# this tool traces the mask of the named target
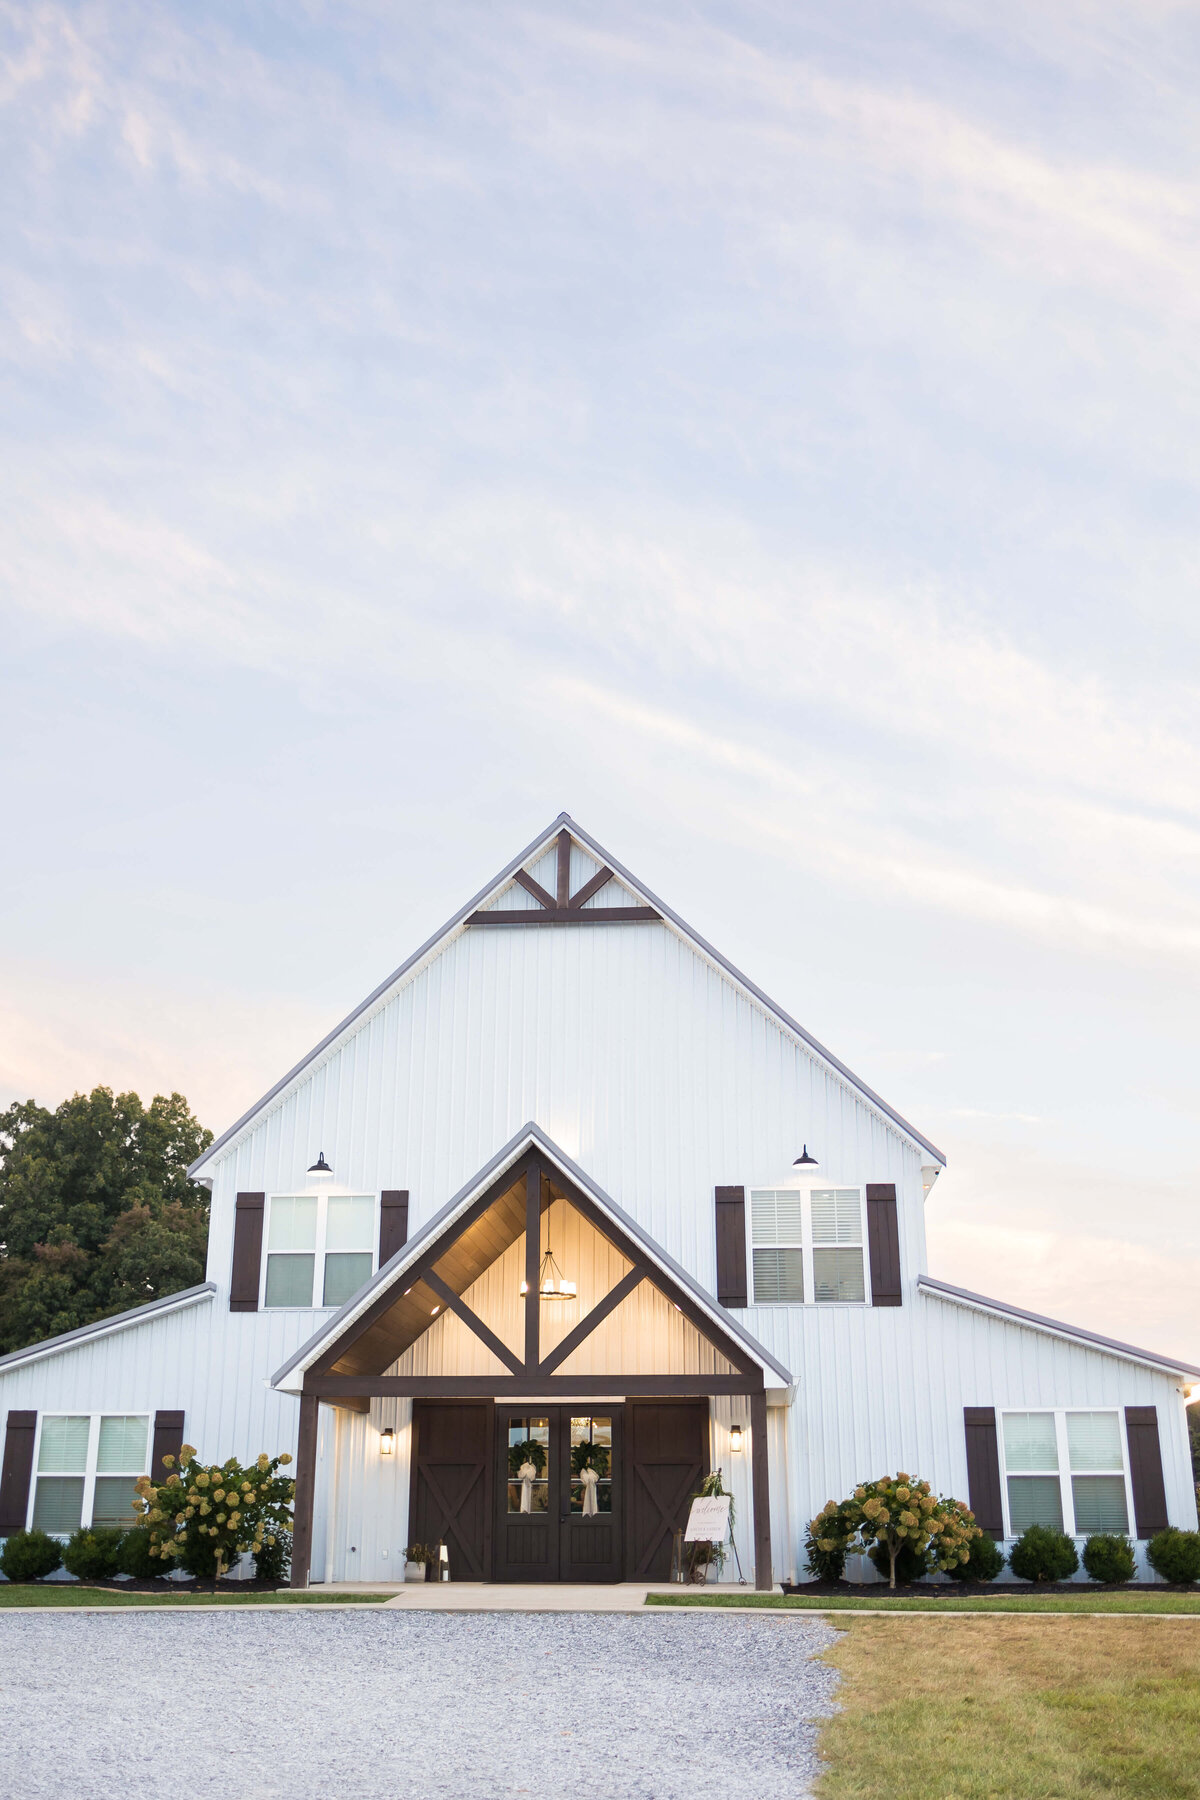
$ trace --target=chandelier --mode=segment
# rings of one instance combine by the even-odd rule
[[[565,1279],[548,1243],[541,1262],[538,1280],[539,1299],[556,1301],[572,1299],[577,1296],[577,1283]],[[528,1294],[528,1283],[523,1279],[520,1284],[521,1296]]]

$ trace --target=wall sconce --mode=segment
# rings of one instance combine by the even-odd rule
[[[380,1439],[380,1455],[385,1456],[391,1456],[394,1452],[394,1428],[388,1427],[383,1429]]]
[[[323,1150],[319,1152],[317,1161],[308,1168],[307,1172],[310,1176],[321,1177],[331,1176],[333,1172],[331,1167],[325,1160]]]
[[[743,1448],[743,1427],[739,1424],[733,1424],[730,1429],[730,1447],[731,1453],[736,1454],[741,1452]]]

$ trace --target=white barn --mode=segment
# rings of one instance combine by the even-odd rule
[[[1044,1520],[1075,1534],[1124,1529],[1141,1542],[1165,1524],[1197,1525],[1183,1393],[1200,1369],[946,1285],[927,1272],[923,1206],[943,1155],[564,814],[207,1150],[191,1171],[213,1193],[206,1283],[0,1359],[0,1417],[5,1420],[0,1532],[124,1519],[132,1481],[187,1438],[208,1459],[292,1450],[298,1481],[292,1582],[400,1579],[407,1543],[445,1541],[454,1579],[660,1580],[699,1478],[719,1466],[736,1497],[739,1564],[759,1588],[804,1577],[805,1522],[858,1481],[904,1467],[969,1502],[997,1539]]]

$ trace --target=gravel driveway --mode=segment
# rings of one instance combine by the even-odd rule
[[[194,1614],[50,1614],[0,1618],[0,1795],[9,1800],[181,1791],[231,1800],[365,1800],[436,1796],[471,1800],[526,1793],[541,1800],[740,1800],[799,1800],[813,1779],[815,1723],[830,1712],[836,1676],[812,1657],[837,1635],[819,1620],[686,1615],[476,1614],[322,1611],[256,1613],[248,1610]]]

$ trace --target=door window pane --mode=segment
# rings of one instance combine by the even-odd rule
[[[804,1301],[803,1251],[799,1249],[770,1249],[755,1248],[753,1252],[754,1304],[800,1304]]]
[[[33,1528],[53,1534],[69,1534],[81,1526],[84,1489],[84,1476],[38,1476],[33,1516]]]
[[[613,1475],[612,1417],[573,1416],[570,1423],[571,1470],[570,1513],[582,1519],[612,1513]],[[591,1480],[591,1471],[597,1479]]]
[[[819,1302],[823,1301],[860,1302],[865,1300],[863,1254],[861,1249],[833,1249],[821,1248],[813,1250],[814,1299]]]
[[[275,1197],[271,1200],[268,1249],[274,1251],[303,1251],[316,1250],[317,1197],[295,1197]]]
[[[1054,1413],[1030,1413],[1007,1413],[1003,1415],[1006,1467],[1009,1472],[1029,1470],[1058,1470],[1058,1461]]]
[[[267,1272],[265,1302],[266,1307],[312,1307],[315,1255],[303,1255],[269,1255],[267,1259]]]
[[[549,1418],[537,1416],[510,1416],[508,1422],[508,1463],[507,1508],[509,1514],[524,1513],[547,1513],[549,1498]]]
[[[1096,1532],[1124,1534],[1129,1530],[1124,1478],[1120,1476],[1076,1476],[1072,1482],[1076,1532],[1082,1536]]]
[[[133,1510],[134,1482],[129,1476],[101,1476],[96,1479],[91,1523],[95,1526],[110,1526],[131,1527],[137,1520]]]
[[[1123,1466],[1120,1429],[1117,1414],[1107,1411],[1067,1413],[1067,1424],[1070,1464],[1073,1471],[1105,1470],[1121,1470]]]
[[[112,1471],[142,1473],[145,1467],[148,1422],[145,1416],[109,1416],[101,1419],[96,1470],[101,1472]]]
[[[38,1465],[39,1471],[82,1471],[86,1469],[90,1422],[90,1417],[86,1416],[48,1416],[43,1420],[40,1443]]]
[[[341,1252],[326,1255],[324,1273],[323,1304],[327,1306],[341,1306],[371,1277],[373,1259],[371,1251],[362,1252]]]
[[[373,1246],[375,1206],[373,1197],[345,1196],[330,1196],[327,1203],[326,1248],[331,1251],[371,1251]]]
[[[1026,1476],[1008,1478],[1010,1522],[1013,1535],[1019,1535],[1031,1525],[1049,1526],[1061,1530],[1063,1524],[1060,1485],[1057,1476]]]

